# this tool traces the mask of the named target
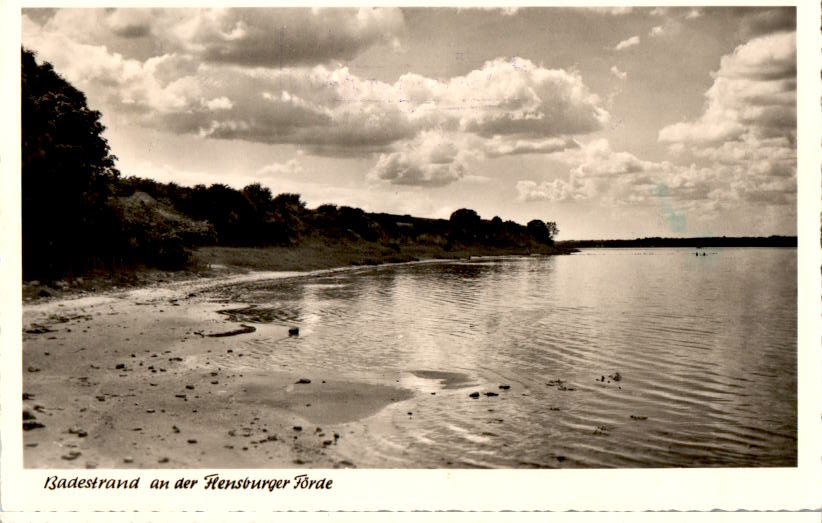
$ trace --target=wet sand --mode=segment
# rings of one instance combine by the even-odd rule
[[[241,340],[256,334],[216,312],[222,304],[211,303],[198,295],[203,288],[227,281],[223,279],[177,283],[119,292],[24,305],[23,364],[24,467],[85,468],[208,468],[357,467],[339,451],[367,428],[366,419],[391,403],[412,398],[411,391],[387,384],[348,381],[337,376],[306,375],[297,369],[270,371],[240,365],[224,370],[216,362],[226,357],[243,358]],[[268,277],[264,274],[250,274],[232,278],[237,281]],[[232,331],[242,332],[231,336],[209,336]],[[288,337],[287,327],[265,327],[279,330]]]

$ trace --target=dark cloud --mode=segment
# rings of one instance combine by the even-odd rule
[[[766,10],[758,11],[747,14],[743,17],[739,30],[739,34],[742,39],[748,40],[754,37],[766,34],[783,31],[796,31],[796,7],[775,7]]]

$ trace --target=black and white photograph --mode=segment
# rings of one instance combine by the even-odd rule
[[[799,465],[799,177],[819,190],[819,168],[799,175],[797,6],[697,6],[323,7],[22,7],[20,11],[19,288],[22,404],[21,461],[24,471],[56,470],[54,480],[102,471],[184,469],[216,475],[214,489],[233,489],[231,469],[282,470],[283,479],[304,473],[316,490],[326,488],[317,470],[640,469],[796,469]]]

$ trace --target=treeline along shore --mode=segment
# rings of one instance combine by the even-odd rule
[[[121,176],[103,133],[100,113],[87,107],[85,95],[63,79],[48,63],[38,64],[34,53],[22,48],[22,247],[23,279],[44,296],[60,288],[104,280],[134,283],[153,270],[177,273],[203,272],[217,267],[274,270],[306,270],[352,265],[410,261],[427,258],[454,258],[475,255],[556,254],[570,251],[553,244],[559,229],[554,222],[535,219],[524,225],[497,217],[484,220],[472,209],[458,209],[447,219],[433,219],[383,213],[370,213],[358,208],[328,204],[309,209],[298,194],[286,193],[275,196],[271,189],[255,182],[239,190],[224,184],[185,186],[132,176]]]
[[[557,247],[567,249],[594,248],[641,248],[674,247],[709,248],[724,247],[797,247],[797,237],[772,235],[767,237],[698,237],[682,238],[650,237],[631,239],[590,240],[574,240],[557,242]]]

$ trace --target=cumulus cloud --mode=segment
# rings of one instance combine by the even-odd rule
[[[368,174],[369,180],[384,181],[392,184],[434,187],[441,187],[459,180],[466,174],[466,151],[454,144],[451,137],[436,131],[426,131],[412,141],[404,145],[400,150],[386,154],[381,154],[375,166]]]
[[[714,75],[714,83],[706,93],[706,109],[697,120],[677,123],[663,128],[659,133],[659,139],[669,143],[696,144],[718,144],[732,139],[742,142],[779,136],[786,136],[792,144],[796,140],[796,42],[795,33],[783,32],[759,37],[737,47],[731,54],[723,56],[719,69]]]
[[[613,76],[620,80],[624,80],[628,77],[627,72],[622,71],[615,65],[611,67],[610,71]]]
[[[105,119],[114,114],[117,125],[135,125],[204,138],[298,145],[309,153],[338,157],[379,155],[369,178],[404,185],[441,186],[465,178],[469,159],[529,154],[552,154],[579,147],[574,137],[602,130],[610,117],[599,97],[588,89],[578,72],[551,68],[517,57],[496,58],[465,74],[448,78],[430,78],[414,73],[404,74],[393,83],[360,77],[341,65],[328,63],[333,48],[343,57],[392,36],[402,28],[402,12],[384,9],[254,10],[232,9],[163,10],[71,9],[35,20],[23,15],[23,42],[87,94],[90,105],[102,111]],[[267,173],[286,173],[289,166],[272,165]],[[147,55],[143,40],[151,40],[157,48]],[[289,30],[262,32],[261,27],[285,27]],[[452,150],[454,142],[463,145],[460,152]]]
[[[636,35],[621,41],[612,49],[619,51],[624,50],[637,45],[640,43],[640,37]]]
[[[660,36],[664,34],[664,28],[661,26],[655,26],[649,31],[649,36]]]
[[[160,54],[183,53],[196,56],[199,60],[258,66],[277,66],[320,63],[335,59],[349,59],[375,44],[393,42],[405,27],[402,11],[396,8],[324,9],[288,8],[271,9],[251,8],[209,9],[168,9],[110,8],[106,9],[60,9],[43,26],[48,32],[69,35],[76,42],[102,44],[112,51],[128,58],[144,59]]]

